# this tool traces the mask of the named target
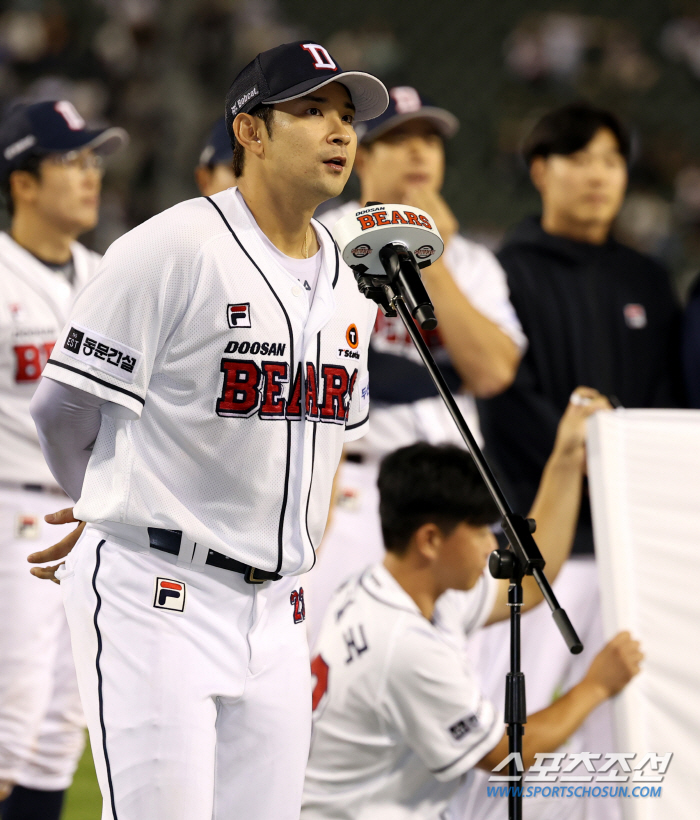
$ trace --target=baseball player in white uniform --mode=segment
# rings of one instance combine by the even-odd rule
[[[74,240],[97,223],[101,180],[100,157],[123,144],[127,135],[120,129],[90,130],[70,102],[56,101],[16,107],[0,125],[0,182],[11,218],[9,233],[0,233],[0,487],[0,753],[0,802],[2,819],[53,820],[59,816],[65,788],[69,786],[84,743],[84,728],[66,622],[58,589],[39,583],[27,573],[26,553],[49,546],[56,537],[42,518],[67,500],[44,461],[29,407],[43,368],[67,318],[75,293],[86,283],[98,267],[99,257]]]
[[[440,324],[437,330],[424,335],[474,435],[481,441],[475,398],[493,395],[506,388],[513,379],[526,341],[510,301],[505,275],[494,255],[486,248],[460,235],[455,217],[440,194],[445,170],[444,142],[456,133],[459,123],[452,113],[430,104],[413,87],[390,88],[390,105],[381,117],[359,126],[360,143],[355,168],[361,182],[361,201],[399,202],[422,208],[433,216],[447,248],[442,258],[421,272]],[[317,635],[321,617],[333,592],[348,577],[370,563],[380,560],[384,553],[379,523],[376,481],[379,459],[393,450],[420,440],[461,444],[461,439],[399,317],[389,318],[379,312],[370,345],[370,365],[373,375],[372,427],[368,436],[350,447],[338,477],[338,502],[317,563],[306,584],[311,641]],[[341,217],[361,207],[355,201],[322,213],[319,219],[331,229]]]
[[[344,442],[362,435],[368,426],[367,346],[377,307],[361,296],[328,231],[310,218],[321,202],[340,193],[349,175],[357,146],[353,122],[379,115],[389,99],[383,83],[366,73],[342,70],[322,45],[302,40],[261,53],[237,76],[226,97],[226,117],[239,187],[177,205],[126,234],[109,248],[98,274],[81,293],[51,357],[31,408],[49,466],[76,504],[74,514],[88,525],[58,573],[69,623],[79,683],[103,798],[103,818],[126,820],[298,819],[310,735],[311,691],[302,574],[312,567],[327,518],[332,481]],[[358,357],[341,359],[338,351],[350,346]]]
[[[384,561],[370,567],[339,590],[326,613],[312,666],[314,678],[314,729],[301,814],[302,820],[435,820],[445,817],[450,796],[475,767],[491,770],[508,755],[502,714],[481,692],[477,672],[466,659],[463,639],[485,623],[508,618],[507,580],[497,581],[483,570],[495,542],[489,526],[499,516],[470,456],[461,448],[420,442],[392,453],[383,460],[379,476],[381,523],[387,551]],[[560,425],[555,449],[546,468],[533,511],[539,519],[538,540],[552,578],[565,559],[573,539],[584,460],[585,418],[608,404],[597,392],[579,387],[577,394],[590,400],[586,407],[571,403]],[[637,641],[621,632],[595,658],[581,681],[549,708],[529,716],[523,743],[523,764],[530,766],[536,752],[554,751],[597,705],[618,692],[638,671],[642,657]],[[523,579],[525,610],[540,598],[532,577]]]

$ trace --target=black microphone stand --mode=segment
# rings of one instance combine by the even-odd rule
[[[378,255],[387,276],[368,275],[366,265],[352,265],[360,292],[380,305],[386,316],[399,315],[464,441],[501,515],[501,526],[511,548],[493,551],[489,559],[489,569],[494,578],[510,578],[508,598],[510,609],[510,670],[506,679],[505,715],[511,758],[509,765],[509,820],[522,820],[522,773],[518,764],[522,762],[522,740],[526,718],[525,678],[520,669],[520,617],[523,600],[522,579],[525,575],[533,575],[553,614],[554,620],[572,654],[581,653],[583,647],[566,613],[559,605],[543,571],[545,563],[532,534],[535,530],[535,521],[514,513],[508,503],[429,350],[416,324],[425,330],[433,330],[437,325],[432,304],[421,278],[419,268],[427,266],[430,262],[418,263],[406,246],[399,243],[390,243],[381,248]]]

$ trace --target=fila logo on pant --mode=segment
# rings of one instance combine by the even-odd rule
[[[156,586],[153,606],[157,608],[183,612],[185,603],[186,589],[185,583],[176,580],[158,577],[156,580]]]

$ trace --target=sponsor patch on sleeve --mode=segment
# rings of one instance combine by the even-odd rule
[[[457,744],[464,740],[471,732],[480,727],[480,721],[478,715],[473,714],[459,720],[450,726],[448,730],[452,741]]]
[[[365,374],[358,382],[359,400],[359,409],[361,413],[369,408],[370,395],[369,390],[369,374]]]
[[[87,364],[129,384],[133,383],[142,359],[142,353],[121,343],[78,325],[71,325],[61,348],[61,352],[75,359]]]

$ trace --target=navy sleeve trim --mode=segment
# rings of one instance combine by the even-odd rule
[[[355,429],[363,425],[369,421],[369,411],[368,414],[360,421],[354,424],[345,426],[345,431]]]
[[[124,394],[132,398],[145,405],[145,399],[137,394],[118,386],[77,368],[50,358],[46,364],[51,364],[73,372],[91,380],[97,383],[113,390]]]

